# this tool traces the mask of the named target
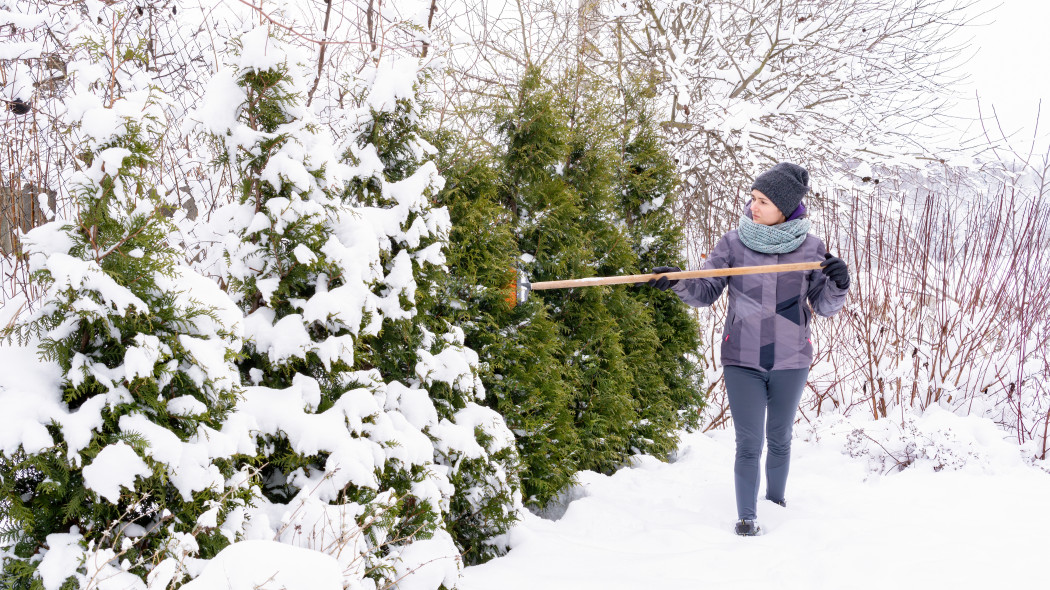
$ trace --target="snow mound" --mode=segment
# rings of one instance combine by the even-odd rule
[[[255,590],[261,588],[279,588],[285,590],[343,590],[342,576],[336,559],[322,552],[301,548],[274,541],[242,541],[228,546],[207,564],[198,578],[183,586],[183,590],[213,590],[221,587],[230,590]]]

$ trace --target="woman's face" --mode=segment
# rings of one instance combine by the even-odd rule
[[[757,190],[752,190],[752,202],[750,207],[754,222],[765,225],[775,225],[784,222],[786,219],[782,212],[761,192]]]

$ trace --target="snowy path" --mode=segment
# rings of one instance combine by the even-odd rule
[[[561,520],[549,521],[530,515],[511,533],[512,550],[507,556],[466,570],[460,590],[533,590],[751,588],[759,589],[944,588],[1003,588],[1024,584],[1034,588],[1046,583],[1045,565],[1050,545],[1050,475],[1021,463],[992,470],[979,466],[936,473],[922,466],[886,476],[869,476],[863,461],[844,455],[838,448],[795,440],[787,509],[760,499],[759,520],[766,534],[756,538],[739,538],[730,532],[735,516],[732,481],[732,433],[721,432],[714,435],[686,434],[676,463],[664,465],[650,458],[608,477],[588,472],[579,478],[585,495],[571,503]]]

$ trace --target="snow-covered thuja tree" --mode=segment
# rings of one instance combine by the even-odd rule
[[[65,182],[73,201],[72,214],[38,227],[23,237],[24,255],[44,296],[26,322],[13,330],[23,345],[36,345],[42,358],[59,369],[52,389],[25,391],[30,403],[4,408],[6,426],[20,436],[0,449],[0,502],[4,507],[2,536],[13,545],[3,556],[3,587],[56,589],[81,587],[144,588],[147,576],[158,589],[183,579],[187,560],[210,557],[239,536],[249,495],[247,474],[235,472],[231,440],[219,433],[236,400],[241,382],[232,361],[239,352],[241,315],[214,283],[181,266],[167,236],[173,229],[160,213],[161,197],[149,180],[155,167],[154,150],[165,122],[160,97],[148,76],[143,45],[125,46],[112,40],[103,26],[97,40],[86,33],[77,60],[68,65],[75,85],[64,115],[79,148],[79,168],[66,174]]]
[[[227,429],[251,436],[257,443],[264,495],[248,536],[274,536],[281,541],[330,553],[342,564],[347,579],[383,585],[407,575],[420,575],[452,588],[460,566],[459,552],[446,527],[455,492],[483,501],[486,494],[452,483],[477,460],[488,462],[513,442],[497,414],[446,413],[443,404],[436,408],[427,387],[476,395],[471,353],[451,329],[436,337],[420,328],[406,332],[403,325],[415,326],[416,266],[438,264],[448,221],[441,211],[430,211],[427,193],[441,182],[433,162],[394,180],[388,179],[374,146],[359,149],[349,163],[341,161],[334,143],[304,104],[309,72],[304,58],[260,28],[242,36],[232,64],[213,78],[203,107],[194,115],[218,141],[221,165],[227,166],[236,180],[236,202],[218,211],[212,222],[224,235],[226,282],[247,316],[242,375],[251,385]],[[355,146],[368,110],[359,118],[349,113],[344,138]],[[376,93],[402,76],[403,71],[375,72]],[[373,186],[383,198],[371,201],[349,197],[354,187]],[[479,446],[475,429],[492,434]],[[458,453],[462,461],[434,461]],[[386,337],[387,333],[408,334],[405,339]]]
[[[358,362],[365,367],[377,367],[384,376],[398,379],[412,387],[425,387],[436,409],[439,422],[425,430],[435,445],[435,461],[446,469],[454,489],[445,517],[447,528],[468,563],[477,563],[500,553],[504,549],[495,543],[516,519],[520,504],[518,455],[513,436],[501,414],[483,405],[487,393],[479,375],[478,354],[466,344],[464,331],[456,325],[460,317],[448,312],[450,278],[445,256],[451,226],[448,210],[431,203],[444,183],[433,160],[436,149],[421,136],[421,105],[417,95],[423,75],[416,60],[404,60],[391,66],[377,68],[362,106],[362,125],[357,136],[345,146],[344,156],[358,172],[343,195],[346,202],[366,209],[379,208],[395,226],[390,227],[390,242],[380,255],[391,276],[408,270],[413,290],[404,292],[403,314],[387,313],[380,332],[362,339]]]

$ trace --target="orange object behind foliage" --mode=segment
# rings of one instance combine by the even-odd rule
[[[504,301],[506,301],[512,310],[517,304],[517,273],[516,269],[512,269],[512,278],[510,282],[501,289],[505,291]]]

